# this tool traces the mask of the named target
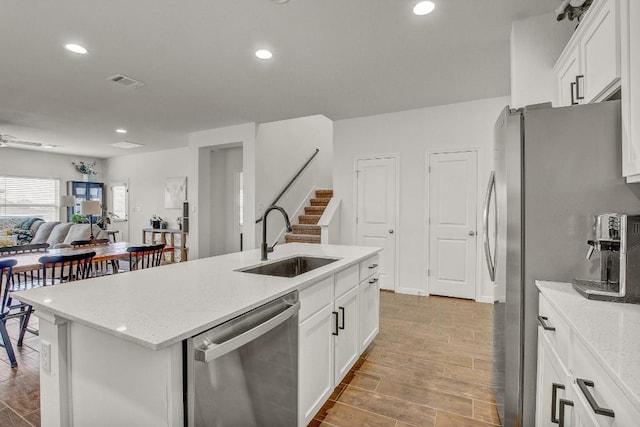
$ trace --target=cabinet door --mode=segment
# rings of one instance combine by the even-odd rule
[[[379,331],[379,280],[377,275],[363,281],[360,285],[360,342],[359,353],[362,353],[373,340]]]
[[[559,100],[559,106],[568,106],[579,103],[576,97],[576,77],[580,72],[579,50],[577,45],[576,48],[567,52],[563,52],[563,55],[566,55],[562,62],[557,69],[557,75]]]
[[[343,379],[357,360],[359,355],[359,288],[357,286],[339,298],[335,300],[334,310],[338,313],[338,335],[334,336],[335,356],[335,374],[334,378],[336,386]]]
[[[538,327],[538,359],[536,409],[536,427],[551,426],[558,424],[559,414],[559,403],[560,399],[567,399],[569,395],[571,384],[569,380],[570,379],[554,351],[550,342],[546,337],[541,327]],[[571,411],[566,411],[564,418],[564,425],[568,426],[572,425],[570,421]]]
[[[622,52],[622,127],[623,131],[622,140],[622,168],[624,177],[633,177],[627,182],[640,182],[640,176],[640,2],[633,0],[621,0]]]
[[[619,20],[617,16],[617,0],[604,0],[595,4],[594,7],[600,6],[600,8],[592,11],[587,22],[582,22],[585,26],[584,33],[580,40],[582,74],[579,75],[577,89],[578,99],[585,98],[580,102],[589,103],[603,100],[615,90],[620,79],[620,39]]]
[[[299,326],[299,425],[305,427],[329,397],[333,390],[334,357],[333,338],[334,325],[333,304],[329,304],[303,322]]]

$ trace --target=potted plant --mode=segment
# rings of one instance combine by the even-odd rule
[[[83,181],[89,181],[89,177],[92,175],[97,175],[97,173],[94,169],[96,162],[94,161],[93,163],[89,164],[82,161],[78,162],[79,163],[72,162],[72,164],[75,168],[77,171],[81,173],[83,177]]]
[[[70,216],[70,222],[74,223],[75,224],[80,224],[87,223],[89,222],[85,216],[76,213]]]
[[[557,21],[563,20],[565,17],[572,22],[575,18],[579,22],[582,16],[588,9],[592,3],[593,0],[563,0],[560,6],[556,10]]]
[[[162,218],[155,214],[150,218],[150,225],[155,229],[159,229],[161,228],[161,224],[165,221]]]

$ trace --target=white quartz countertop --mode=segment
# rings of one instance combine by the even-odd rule
[[[562,317],[567,321],[603,368],[629,398],[640,411],[640,305],[589,300],[581,296],[575,291],[570,283],[564,283],[537,281],[537,286]]]
[[[292,243],[276,246],[275,251],[269,254],[269,261],[260,262],[260,250],[253,250],[169,265],[86,280],[38,288],[13,294],[15,298],[32,305],[36,310],[77,322],[155,350],[169,346],[206,330],[294,290],[303,288],[346,267],[355,264],[380,251],[380,248]],[[294,255],[306,255],[341,258],[335,262],[292,278],[275,277],[234,271]]]

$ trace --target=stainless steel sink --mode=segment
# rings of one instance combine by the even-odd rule
[[[242,272],[256,274],[275,276],[292,278],[336,261],[340,258],[331,258],[307,256],[295,256],[288,258],[282,259],[274,262],[244,269],[236,270]]]

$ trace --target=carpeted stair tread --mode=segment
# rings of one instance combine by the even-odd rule
[[[327,206],[331,198],[311,198],[310,201],[311,206]]]
[[[319,189],[315,191],[316,197],[317,198],[329,198],[333,197],[333,190],[329,189]]]
[[[322,215],[325,210],[326,206],[308,206],[304,208],[305,214],[306,215]]]
[[[302,224],[317,224],[319,220],[321,217],[321,215],[300,215],[299,218],[299,223]]]
[[[292,234],[285,234],[285,242],[288,243],[296,242],[299,243],[320,243],[320,235]]]
[[[320,226],[307,224],[297,224],[292,226],[293,230],[293,234],[314,235],[319,235],[321,234],[321,230]]]

